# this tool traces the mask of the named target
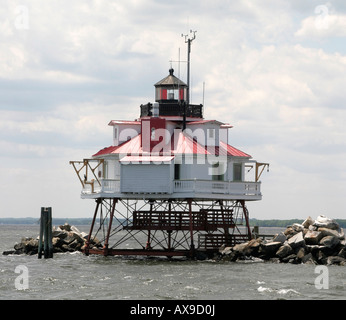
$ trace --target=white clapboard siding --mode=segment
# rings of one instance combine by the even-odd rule
[[[121,193],[172,193],[172,188],[171,164],[162,164],[158,165],[154,164],[143,164],[141,163],[137,164],[121,164]]]

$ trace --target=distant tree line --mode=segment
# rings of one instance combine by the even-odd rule
[[[300,219],[295,219],[283,220],[275,219],[259,220],[251,217],[249,221],[251,226],[268,227],[284,227],[284,228],[295,223],[297,223],[301,224],[304,220]],[[346,219],[335,219],[335,221],[339,224],[341,228],[346,228]]]
[[[250,226],[269,227],[282,227],[284,228],[295,223],[301,224],[304,220],[300,219],[291,219],[287,220],[271,219],[261,220],[254,218],[250,218]],[[68,223],[71,225],[90,225],[92,221],[92,218],[53,218],[52,225],[62,225]],[[13,225],[19,224],[28,225],[32,225],[39,224],[39,218],[25,217],[27,218],[0,218],[0,224]],[[341,228],[346,228],[346,219],[335,219],[339,224]]]
[[[52,224],[55,225],[62,225],[66,223],[70,224],[71,225],[90,225],[92,221],[92,218],[53,218],[52,220]],[[39,218],[25,217],[27,218],[0,218],[0,224],[8,224],[6,225],[12,224],[16,225],[17,224],[32,225],[39,224]]]

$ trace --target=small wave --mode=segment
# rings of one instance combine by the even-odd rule
[[[147,285],[153,282],[155,280],[153,279],[148,279],[143,282],[146,286]]]
[[[263,293],[261,292],[277,293],[281,295],[284,295],[292,293],[293,294],[299,294],[299,292],[293,289],[278,289],[280,290],[270,288],[268,287],[264,287],[260,286],[257,290],[257,291]]]
[[[262,292],[273,292],[274,290],[270,288],[260,286],[257,290],[257,291]]]
[[[190,286],[186,286],[184,289],[192,290],[197,291],[201,290],[200,289],[196,287]]]
[[[279,291],[278,289],[278,294],[282,294],[284,295],[290,293],[298,294],[300,293],[293,289],[280,289]]]
[[[61,256],[76,255],[82,255],[84,254],[80,251],[74,251],[70,252],[66,251],[67,252],[54,252],[53,257],[56,255],[57,256]]]
[[[53,283],[58,281],[58,279],[51,277],[44,277],[43,280],[49,282]]]
[[[244,264],[251,263],[249,264],[254,263],[264,263],[264,260],[260,258],[256,257],[245,257],[244,259],[240,259],[236,260],[236,263]]]

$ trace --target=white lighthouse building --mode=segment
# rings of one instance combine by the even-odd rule
[[[249,154],[235,147],[229,133],[233,125],[213,119],[209,120],[203,117],[203,105],[190,104],[187,99],[188,85],[174,75],[174,71],[171,67],[167,76],[155,84],[155,98],[153,102],[141,105],[139,118],[133,121],[121,120],[111,120],[108,125],[112,128],[113,143],[83,161],[71,161],[82,185],[81,198],[86,199],[96,199],[96,206],[89,236],[89,244],[95,232],[95,223],[98,215],[105,233],[100,237],[103,244],[102,248],[86,247],[86,253],[98,253],[108,255],[143,255],[188,256],[192,257],[201,252],[209,253],[218,250],[221,245],[229,245],[249,239],[251,235],[245,201],[257,201],[262,199],[260,176],[263,170],[268,164],[255,162]]]

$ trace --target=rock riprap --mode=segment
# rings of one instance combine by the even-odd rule
[[[288,227],[282,232],[275,235],[271,240],[264,240],[260,238],[255,239],[230,247],[221,248],[219,258],[223,260],[234,261],[250,260],[259,261],[267,261],[289,263],[302,263],[330,265],[331,264],[346,265],[346,247],[345,235],[342,229],[336,221],[320,214],[315,221],[310,216],[301,224],[294,224]]]
[[[88,236],[85,232],[81,232],[74,226],[72,226],[66,223],[57,227],[53,227],[52,232],[53,253],[83,251]],[[3,251],[3,255],[14,254],[24,254],[33,255],[38,253],[39,237],[34,238],[30,237],[22,238],[20,242],[14,245],[14,250]],[[95,238],[91,239],[90,248],[97,247],[101,247],[101,243]]]

